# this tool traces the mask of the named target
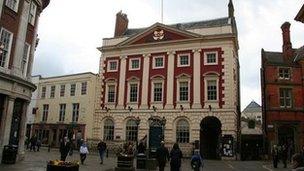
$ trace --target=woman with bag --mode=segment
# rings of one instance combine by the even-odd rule
[[[81,146],[80,147],[80,156],[81,164],[84,164],[84,162],[88,153],[89,153],[88,148],[86,142],[83,142]]]

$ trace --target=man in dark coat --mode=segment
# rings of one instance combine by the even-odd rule
[[[170,153],[170,167],[171,171],[180,171],[181,164],[181,160],[183,156],[181,151],[177,143],[176,142],[173,146],[173,148]]]
[[[102,164],[103,164],[103,160],[105,152],[106,152],[107,147],[106,143],[101,140],[98,144],[97,146],[99,153],[101,162],[99,163]]]
[[[61,160],[64,161],[65,161],[67,156],[71,149],[71,144],[68,139],[67,137],[64,137],[63,141],[61,142],[60,146]]]
[[[278,163],[279,159],[279,154],[277,145],[273,145],[272,153],[273,165],[274,168],[277,168]]]
[[[164,141],[161,141],[161,146],[157,149],[156,154],[156,158],[158,162],[159,167],[159,171],[164,171],[165,166],[167,161],[169,158],[169,154],[168,150],[165,146],[165,145]]]

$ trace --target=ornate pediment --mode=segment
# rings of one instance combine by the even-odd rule
[[[135,45],[142,44],[155,43],[169,41],[174,41],[186,39],[191,39],[199,37],[199,35],[183,30],[173,27],[165,25],[158,23],[157,23],[146,29],[140,33],[133,36],[121,43],[120,46],[129,45]]]

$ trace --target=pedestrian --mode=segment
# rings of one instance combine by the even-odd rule
[[[272,152],[273,166],[275,168],[277,168],[278,163],[279,159],[279,154],[277,145],[273,145]]]
[[[292,158],[292,171],[304,171],[304,163],[303,159],[301,155],[297,153],[298,154],[294,154]]]
[[[104,155],[107,149],[107,147],[106,143],[101,140],[100,141],[97,146],[99,153],[101,162],[99,163],[102,164],[103,164]]]
[[[195,149],[194,152],[193,156],[191,158],[191,165],[193,170],[196,171],[200,171],[201,169],[202,167],[203,169],[203,160],[200,154],[200,153],[199,149]]]
[[[288,154],[288,150],[286,145],[283,145],[281,149],[281,158],[285,169],[286,167],[287,169],[287,164]]]
[[[60,145],[60,151],[61,157],[61,161],[65,161],[67,156],[69,153],[71,149],[71,144],[68,139],[67,137],[64,137]]]
[[[143,142],[144,141],[141,141],[138,146],[137,149],[137,153],[140,154],[145,154],[146,148]]]
[[[87,145],[85,141],[84,141],[80,147],[79,153],[80,151],[80,156],[81,164],[84,164],[84,162],[86,158],[88,153],[89,153]]]
[[[41,145],[41,141],[42,140],[38,139],[36,144],[37,148],[38,153],[39,152]]]
[[[181,166],[181,160],[183,156],[181,151],[177,143],[176,142],[173,146],[173,148],[170,153],[170,165],[171,171],[179,171]]]
[[[37,139],[35,135],[31,137],[33,138],[30,139],[30,151],[34,150],[33,151],[35,152],[36,151],[36,147]]]
[[[158,162],[159,170],[160,171],[164,171],[164,169],[166,165],[167,160],[169,160],[169,152],[167,148],[165,146],[165,142],[163,141],[161,141],[161,146],[157,149],[156,154],[156,158]]]

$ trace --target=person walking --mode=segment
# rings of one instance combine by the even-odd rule
[[[41,145],[41,141],[42,140],[38,139],[36,144],[37,146],[37,151],[39,152]]]
[[[173,146],[173,148],[170,153],[170,165],[171,171],[180,171],[181,164],[181,160],[183,156],[181,151],[177,143],[176,142]]]
[[[272,152],[273,166],[275,168],[277,168],[278,163],[279,159],[279,154],[277,145],[273,145]]]
[[[83,142],[83,143],[80,147],[79,153],[80,151],[80,156],[81,164],[84,164],[84,162],[86,158],[88,153],[89,153],[88,148],[86,142]]]
[[[199,149],[195,149],[194,152],[193,156],[191,158],[191,166],[194,171],[200,171],[201,169],[202,167],[203,169],[203,160],[200,154],[200,153]]]
[[[63,141],[61,142],[60,147],[61,161],[65,161],[67,156],[69,153],[71,149],[71,144],[68,139],[67,137],[64,137]]]
[[[104,155],[107,149],[107,147],[106,143],[101,140],[100,141],[97,146],[99,153],[101,162],[99,163],[102,164],[103,164]]]
[[[281,151],[281,158],[285,169],[286,167],[287,169],[287,164],[288,154],[288,150],[286,145],[283,145]]]
[[[161,146],[157,149],[156,154],[156,158],[158,162],[159,170],[160,171],[164,171],[164,169],[166,165],[167,160],[169,160],[169,152],[167,148],[165,146],[165,142],[163,141],[161,141]]]
[[[30,151],[32,151],[32,149],[35,153],[36,149],[37,138],[35,135],[31,137],[33,138],[30,139]]]
[[[146,148],[142,140],[137,147],[137,153],[140,154],[145,154]]]

